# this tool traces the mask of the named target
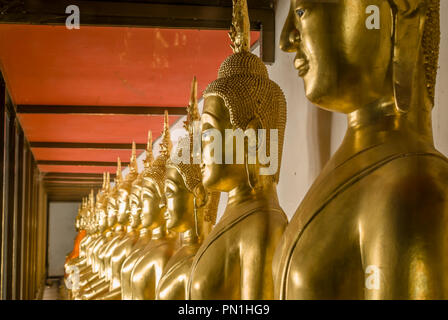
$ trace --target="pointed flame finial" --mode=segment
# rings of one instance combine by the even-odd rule
[[[132,151],[129,166],[130,171],[135,172],[139,171],[138,170],[137,158],[136,153],[136,145],[134,140],[132,143]]]
[[[122,175],[121,162],[120,157],[118,157],[117,162],[116,179],[116,183],[117,185],[122,182],[123,178]]]
[[[154,160],[152,148],[152,133],[150,129],[148,132],[147,146],[146,151],[146,157],[144,161],[144,166],[145,168],[149,168]]]
[[[249,52],[250,50],[250,24],[248,11],[247,0],[233,0],[233,9],[232,24],[229,35],[232,42],[231,46],[234,53]]]
[[[198,106],[198,102],[197,95],[198,85],[197,80],[195,75],[194,77],[191,85],[191,89],[190,102],[187,108],[187,118],[185,122],[184,120],[184,127],[192,136],[193,125],[194,121],[198,121],[200,118]]]
[[[169,111],[165,110],[164,119],[164,127],[162,135],[162,137],[160,145],[160,154],[162,155],[169,156],[170,152],[171,152],[172,144],[170,136],[169,123],[168,112]]]
[[[102,189],[100,190],[105,190],[106,186],[106,172],[103,172],[103,180]]]
[[[106,182],[105,191],[106,193],[110,191],[110,174],[108,171],[106,174]]]

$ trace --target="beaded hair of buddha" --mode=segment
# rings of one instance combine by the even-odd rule
[[[168,116],[168,112],[165,110],[164,119],[164,127],[161,140],[160,147],[160,153],[158,157],[153,161],[152,165],[145,167],[142,175],[143,181],[143,187],[154,182],[157,188],[158,188],[159,194],[163,195],[166,173],[166,163],[170,157],[170,153],[172,148],[172,145],[170,137]]]
[[[121,181],[122,182],[118,184],[118,189],[120,190],[124,190],[129,194],[131,191],[132,184],[134,180],[138,177],[138,170],[136,152],[136,146],[134,141],[132,144],[132,151],[129,166],[129,172],[125,179]]]
[[[144,165],[144,169],[137,177],[132,183],[131,192],[130,198],[135,198],[138,202],[140,198],[143,184],[143,175],[145,174],[145,170],[150,168],[153,163],[154,159],[153,160],[152,143],[152,133],[150,130],[148,133],[147,147],[146,150],[146,157],[144,161],[143,160]]]
[[[422,44],[426,77],[427,89],[432,102],[434,105],[436,79],[437,75],[439,54],[440,38],[440,0],[426,0],[425,2],[427,6],[426,13],[426,19],[423,34]]]
[[[246,130],[250,122],[256,119],[261,125],[261,129],[274,129],[278,130],[278,171],[272,178],[273,182],[278,182],[281,162],[287,113],[285,96],[279,86],[269,78],[268,72],[266,67],[260,58],[250,52],[250,36],[248,12],[246,0],[234,0],[233,20],[230,35],[234,53],[225,60],[220,67],[218,74],[218,79],[209,84],[203,95],[205,99],[210,96],[217,96],[221,98],[229,112],[231,124],[235,127]],[[267,137],[266,145],[269,152],[270,143],[269,137]]]
[[[103,174],[103,182],[102,189],[97,193],[96,202],[96,207],[99,208],[104,208],[107,204],[107,200],[108,194],[110,190],[110,173],[108,172]]]
[[[117,198],[119,194],[118,184],[119,185],[122,183],[123,179],[121,169],[121,161],[118,157],[117,162],[116,176],[114,185],[110,190],[107,197],[107,202],[113,206],[114,207],[118,206],[117,205]]]
[[[419,64],[423,64],[424,75],[419,76],[416,78],[424,78],[424,83],[430,104],[434,107],[435,89],[438,65],[440,38],[440,0],[388,0],[391,7],[394,20],[394,42],[393,75],[394,87],[396,103],[399,110],[404,111],[412,104],[412,96],[414,76],[415,71],[420,67]],[[412,32],[417,29],[420,32]]]

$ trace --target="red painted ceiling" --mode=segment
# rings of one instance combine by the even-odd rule
[[[215,79],[220,63],[231,53],[227,31],[143,28],[81,26],[80,30],[68,30],[63,26],[17,25],[0,24],[0,66],[9,91],[15,104],[50,105],[111,106],[152,106],[163,107],[186,106],[189,99],[190,84],[194,74],[198,77],[199,92],[203,91],[208,83]],[[28,141],[62,142],[145,143],[147,132],[151,128],[156,139],[162,130],[162,116],[63,115],[21,114],[19,118]],[[40,149],[32,149],[36,160],[113,161],[120,155],[127,162],[129,151],[68,149]],[[115,167],[61,166],[40,165],[40,170],[46,172],[115,172]],[[258,41],[259,32],[252,34],[253,42]],[[174,123],[179,117],[170,116],[170,124]]]

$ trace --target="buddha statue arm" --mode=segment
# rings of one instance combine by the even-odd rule
[[[447,257],[448,247],[448,193],[436,182],[425,179],[413,179],[413,181],[406,181],[395,188],[396,192],[389,192],[394,199],[386,203],[390,204],[384,208],[379,207],[373,218],[380,221],[380,225],[373,224],[374,220],[370,220],[370,228],[368,217],[364,221],[366,232],[360,235],[361,250],[365,277],[365,299],[448,299],[448,261]]]

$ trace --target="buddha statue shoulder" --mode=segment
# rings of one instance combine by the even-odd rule
[[[448,299],[447,263],[445,257],[448,250],[447,228],[448,210],[448,160],[434,146],[431,121],[431,112],[434,105],[435,87],[440,36],[439,16],[440,6],[439,0],[347,0],[335,2],[303,2],[293,0],[281,37],[282,50],[296,53],[295,65],[304,81],[306,97],[319,107],[347,115],[348,127],[342,144],[326,165],[299,206],[286,231],[274,258],[275,286],[276,297],[282,299]],[[366,10],[370,5],[378,8],[378,27],[368,28]]]
[[[148,225],[152,233],[151,240],[141,253],[132,270],[130,279],[131,289],[132,300],[154,300],[158,283],[165,267],[168,261],[177,249],[178,245],[177,239],[173,234],[166,231],[166,225],[164,217],[165,211],[165,204],[164,187],[166,172],[166,163],[170,157],[171,145],[169,130],[168,113],[165,111],[164,122],[164,128],[162,136],[162,141],[160,145],[160,153],[151,166],[143,175],[142,208],[142,219],[149,219]],[[125,298],[129,298],[129,293],[124,293]]]
[[[197,81],[194,77],[190,102],[187,111],[187,119],[184,126],[188,133],[178,143],[176,150],[166,165],[165,194],[167,204],[166,221],[167,229],[179,234],[180,247],[170,259],[167,264],[157,288],[156,299],[163,300],[185,300],[187,295],[188,280],[190,276],[191,266],[195,255],[207,233],[207,223],[214,223],[220,196],[216,191],[207,193],[202,184],[202,176],[199,163],[194,163],[193,150],[193,132],[194,124],[200,121],[197,99]],[[187,154],[186,161],[182,158]]]
[[[201,245],[193,261],[187,298],[196,300],[205,299],[273,299],[272,258],[276,247],[287,224],[287,219],[278,202],[277,188],[286,120],[286,102],[283,93],[277,84],[269,79],[267,69],[260,58],[249,52],[250,48],[250,39],[248,11],[246,1],[235,0],[231,33],[234,53],[223,62],[219,70],[218,79],[211,83],[204,93],[204,106],[201,118],[202,130],[202,180],[205,187],[211,191],[228,193],[228,201],[224,214]]]

